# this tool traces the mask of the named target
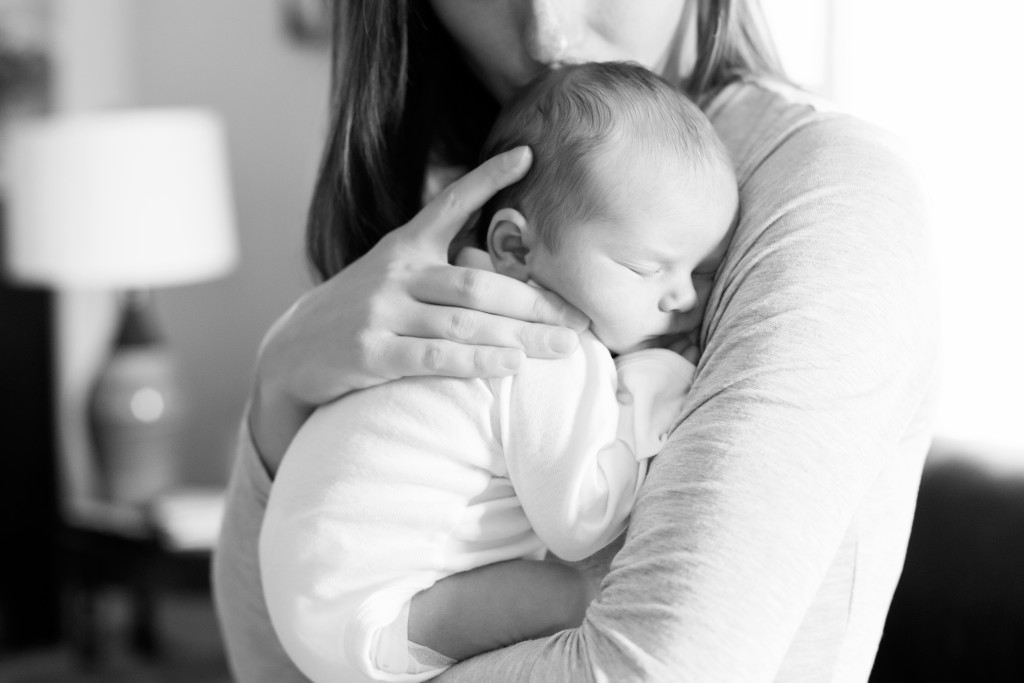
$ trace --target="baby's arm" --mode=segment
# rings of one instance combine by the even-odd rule
[[[661,436],[676,419],[694,368],[671,351],[655,350],[620,357],[617,371],[606,351],[592,338],[584,340],[576,363],[540,363],[540,373],[520,373],[504,400],[529,404],[533,419],[523,422],[510,421],[520,438],[510,440],[523,449],[509,453],[506,439],[506,459],[525,509],[541,538],[567,556],[582,557],[602,547],[622,530],[642,474],[643,461],[658,449]],[[409,623],[409,640],[460,660],[497,648],[579,626],[591,599],[596,595],[598,582],[568,564],[519,560],[490,565],[448,577],[413,598]],[[529,490],[545,477],[545,468],[516,477],[515,470],[532,469],[530,458],[541,457],[547,465],[563,467],[548,483],[551,500],[543,509],[531,511]],[[581,439],[580,426],[593,431],[594,439]],[[548,436],[549,443],[529,438],[528,434]],[[623,403],[620,410],[616,400],[616,387]]]
[[[468,501],[486,487],[491,474],[486,467],[469,464],[485,462],[493,445],[479,426],[473,406],[486,406],[493,397],[486,383],[435,379],[409,379],[361,391],[317,410],[297,433],[276,475],[262,526],[259,551],[260,573],[269,616],[286,652],[307,677],[315,681],[362,680],[405,680],[404,632],[400,613],[416,593],[447,573],[447,557],[438,543],[463,513]],[[530,538],[523,553],[538,549],[539,542]]]
[[[569,561],[586,558],[616,538],[624,529],[646,470],[647,459],[655,455],[681,411],[694,366],[677,354],[664,349],[650,349],[622,356],[613,362],[607,350],[591,334],[583,334],[579,349],[569,358],[558,361],[530,361],[512,381],[504,384],[502,440],[510,476],[525,512],[540,538],[554,554]]]

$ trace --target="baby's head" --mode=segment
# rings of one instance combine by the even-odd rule
[[[531,146],[535,159],[526,178],[499,193],[486,205],[475,225],[477,245],[488,250],[496,271],[523,280],[530,279],[562,296],[592,319],[592,332],[614,352],[622,353],[657,344],[661,336],[688,333],[699,327],[717,266],[724,255],[738,205],[736,182],[729,156],[702,112],[680,92],[641,66],[619,63],[592,63],[561,68],[539,77],[503,110],[484,148],[485,157],[523,144]]]

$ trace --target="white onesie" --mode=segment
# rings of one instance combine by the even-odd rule
[[[504,560],[543,557],[547,549],[566,560],[583,559],[606,545],[624,530],[650,457],[656,454],[678,416],[695,368],[686,360],[666,349],[649,349],[613,358],[605,347],[588,331],[571,357],[555,360],[530,359],[516,376],[500,379],[407,378],[358,392],[316,410],[295,437],[274,480],[260,536],[260,563],[265,597],[273,626],[290,658],[312,681],[423,681],[439,674],[446,666],[421,667],[408,654],[406,631],[411,596],[449,575]]]

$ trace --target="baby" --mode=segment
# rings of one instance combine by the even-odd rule
[[[314,681],[425,681],[459,660],[486,650],[578,625],[588,600],[581,580],[567,565],[540,561],[548,551],[570,562],[590,556],[623,532],[647,468],[679,413],[694,370],[692,363],[664,346],[695,334],[738,210],[736,182],[728,156],[702,112],[675,89],[639,66],[609,63],[566,67],[541,76],[501,113],[484,151],[487,156],[526,143],[535,159],[525,179],[492,198],[465,236],[488,254],[493,270],[558,293],[593,321],[570,358],[528,361],[517,376],[499,379],[407,378],[355,393],[315,411],[294,439],[274,482],[260,537],[260,565],[269,614],[282,644],[299,668]],[[470,248],[459,261],[473,261]]]

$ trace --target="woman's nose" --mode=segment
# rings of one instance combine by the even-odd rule
[[[686,312],[692,309],[697,301],[697,294],[692,283],[689,279],[683,283],[665,292],[659,301],[659,310],[666,313],[671,312]]]
[[[583,33],[583,0],[529,0],[530,7],[526,38],[527,50],[530,57],[541,64],[550,65],[565,61],[571,56],[574,47],[582,41]]]

